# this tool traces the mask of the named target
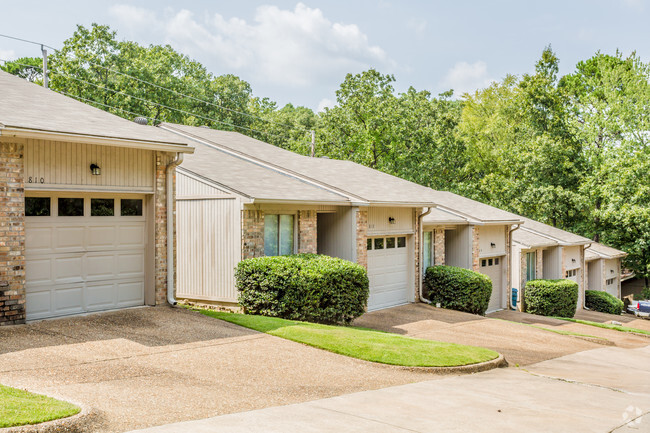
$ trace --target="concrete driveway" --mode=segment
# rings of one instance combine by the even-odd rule
[[[73,401],[98,409],[106,420],[100,431],[121,431],[311,400],[431,379],[431,375],[363,362],[256,332],[179,308],[156,307],[135,309],[0,328],[0,383]]]
[[[613,345],[625,348],[637,348],[650,344],[650,336],[646,337],[629,333],[561,320],[553,318],[514,311],[503,310],[487,315],[491,318],[506,320],[543,327],[547,329],[552,329],[558,331],[566,331],[580,334],[591,335],[603,339],[605,339]],[[596,312],[582,310],[576,313],[575,318],[604,323],[608,323],[614,320],[624,323],[620,320],[628,317],[624,316],[618,316]],[[624,325],[634,327],[634,319]]]
[[[617,433],[650,431],[650,347],[631,349],[609,347],[576,353],[523,368],[499,369],[477,374],[427,381],[293,405],[259,410],[149,429],[145,433],[239,433],[262,432],[266,433],[317,432],[430,432],[535,433],[570,432]]]
[[[372,328],[421,338],[486,347],[502,353],[510,364],[523,366],[586,350],[601,348],[605,344],[616,344],[616,341],[588,341],[582,338],[561,335],[545,330],[539,329],[519,323],[510,322],[514,317],[506,317],[502,320],[449,310],[436,308],[425,304],[409,304],[398,307],[365,314],[355,321],[354,325]],[[592,326],[571,324],[563,321],[557,321],[576,332],[598,336],[604,331],[610,339],[620,341],[626,340],[622,347],[640,347],[650,344],[650,339],[628,335],[615,331],[598,329]]]
[[[616,321],[621,323],[625,326],[648,331],[650,332],[650,319],[638,318],[631,314],[615,315],[593,311],[583,310],[578,310],[574,317],[577,319],[603,323],[611,323],[611,321]]]

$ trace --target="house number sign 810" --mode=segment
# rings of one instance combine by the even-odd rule
[[[28,179],[28,183],[39,183],[44,184],[44,178],[42,177],[38,178],[38,177],[29,176]]]

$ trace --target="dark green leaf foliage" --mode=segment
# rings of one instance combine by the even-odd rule
[[[565,317],[571,318],[575,315],[578,297],[578,283],[573,281],[564,279],[556,280],[547,280],[539,279],[526,282],[525,290],[525,298],[526,312],[533,314],[546,316]]]
[[[624,305],[623,301],[604,291],[592,290],[585,290],[585,303],[586,307],[592,310],[612,314],[619,314],[623,311]]]
[[[634,294],[633,297],[634,300],[650,300],[650,287],[644,287],[641,293],[639,294]]]
[[[488,276],[466,269],[450,266],[436,266],[427,268],[424,283],[425,296],[434,304],[440,303],[442,307],[471,313],[483,315],[487,309],[492,290],[492,282]]]
[[[369,284],[366,270],[361,266],[348,261],[323,255],[306,254],[297,255],[254,258],[241,261],[238,265],[235,274],[240,304],[248,314],[259,315],[320,323],[349,323],[365,312],[369,293]]]

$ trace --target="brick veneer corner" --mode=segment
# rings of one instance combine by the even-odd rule
[[[175,154],[164,152],[157,152],[156,157],[155,188],[154,205],[155,249],[155,305],[164,305],[167,301],[167,219],[166,170],[167,166],[174,158]],[[174,267],[176,259],[176,242],[174,248]],[[173,188],[175,191],[175,170],[173,176]],[[174,210],[173,214],[175,219],[176,210],[174,200]],[[173,224],[174,228],[174,239],[176,232],[176,224]]]
[[[479,234],[479,230],[478,226],[471,226],[472,234],[472,270],[479,273],[480,267],[480,262],[479,255],[480,257]]]
[[[257,210],[242,210],[241,223],[242,260],[251,258],[264,256],[264,212]]]
[[[367,269],[368,265],[367,260],[367,244],[368,214],[368,210],[358,210],[356,218],[356,236],[357,258],[357,263],[363,266]]]
[[[444,228],[436,228],[434,231],[434,265],[445,265],[445,232]]]
[[[308,253],[317,254],[317,212],[314,210],[300,210],[298,217],[298,253]]]
[[[25,220],[24,197],[24,148],[22,144],[0,143],[0,325],[20,324],[25,322]]]

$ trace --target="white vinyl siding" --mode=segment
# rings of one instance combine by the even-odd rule
[[[266,256],[288,255],[294,253],[294,215],[281,215],[269,214],[264,216],[264,252]]]
[[[30,139],[26,141],[24,156],[24,170],[25,188],[33,190],[42,189],[72,189],[76,188],[133,192],[154,192],[155,162],[154,151],[138,149],[103,146],[91,144],[56,142]],[[91,175],[90,164],[97,164],[101,170],[101,175]]]

